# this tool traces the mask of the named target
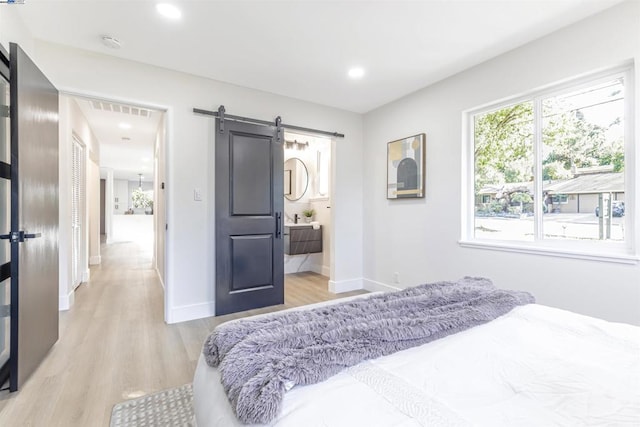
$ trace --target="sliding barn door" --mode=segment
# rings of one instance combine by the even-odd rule
[[[216,280],[216,315],[220,315],[284,303],[284,248],[282,234],[284,197],[283,190],[283,146],[274,127],[225,120],[221,129],[220,120],[216,120],[215,174]]]

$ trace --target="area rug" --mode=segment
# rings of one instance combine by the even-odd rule
[[[195,426],[193,406],[192,384],[188,384],[183,386],[166,390],[116,404],[112,411],[110,426],[115,427],[191,427]]]

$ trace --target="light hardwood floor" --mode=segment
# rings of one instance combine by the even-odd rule
[[[363,293],[358,291],[336,295],[327,292],[327,279],[314,273],[299,273],[286,276],[284,305],[224,316],[168,325],[163,322],[163,290],[151,265],[150,257],[132,243],[120,243],[102,246],[102,265],[91,268],[91,281],[75,290],[75,303],[70,311],[60,313],[60,338],[39,368],[17,393],[0,392],[0,426],[108,426],[113,405],[123,400],[191,382],[203,341],[216,325],[231,319]]]

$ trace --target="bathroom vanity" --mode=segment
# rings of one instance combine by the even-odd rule
[[[322,226],[318,229],[313,229],[312,225],[308,224],[285,224],[284,231],[284,236],[285,254],[291,255],[315,253],[319,253],[322,252]]]

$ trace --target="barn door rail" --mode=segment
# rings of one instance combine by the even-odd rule
[[[322,130],[282,123],[279,117],[273,121],[269,121],[263,120],[228,114],[227,114],[223,104],[221,105],[217,111],[213,111],[197,108],[193,108],[193,113],[215,117],[220,120],[220,132],[224,132],[224,120],[231,120],[250,123],[267,126],[279,126],[287,130],[298,131],[321,135],[330,136],[337,138],[343,138],[346,136],[341,133]]]

